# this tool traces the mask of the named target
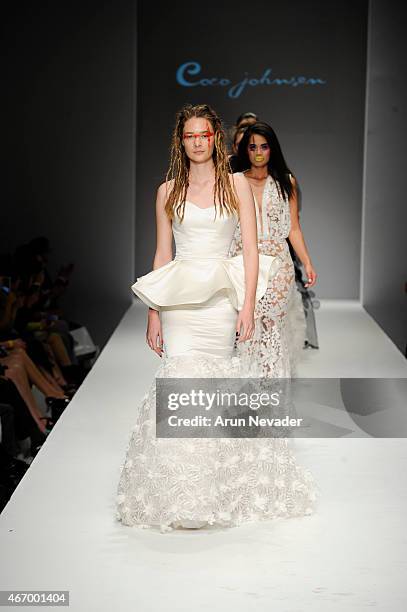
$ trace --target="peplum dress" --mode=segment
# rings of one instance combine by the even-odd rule
[[[156,438],[156,378],[236,378],[248,376],[235,349],[235,326],[238,313],[244,302],[244,269],[242,253],[230,258],[229,251],[238,220],[237,214],[221,215],[215,206],[202,208],[186,200],[184,220],[173,219],[172,227],[176,248],[175,258],[169,263],[138,278],[130,288],[145,304],[159,311],[163,330],[164,350],[160,365],[148,390],[135,412],[135,421],[121,466],[116,500],[115,517],[125,525],[143,528],[153,528],[165,533],[177,527],[214,525],[218,527],[233,527],[244,523],[275,518],[312,514],[317,497],[315,483],[311,472],[298,464],[286,438]],[[273,277],[281,267],[280,257],[260,254],[256,304],[263,297]]]

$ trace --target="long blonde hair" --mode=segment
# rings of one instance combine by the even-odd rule
[[[231,172],[225,140],[225,135],[220,118],[210,106],[205,104],[199,105],[186,104],[176,115],[176,122],[172,137],[170,164],[166,177],[166,184],[173,179],[173,186],[166,200],[165,209],[169,219],[173,219],[176,213],[183,221],[184,216],[185,202],[189,184],[189,173],[190,161],[182,145],[184,125],[189,118],[205,118],[212,124],[214,133],[214,143],[213,158],[215,169],[214,200],[216,213],[218,208],[217,199],[218,195],[221,217],[226,211],[229,215],[234,212],[239,213],[239,207],[237,195],[230,182],[228,174]]]

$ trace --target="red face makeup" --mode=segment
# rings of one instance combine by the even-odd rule
[[[210,126],[207,120],[207,131],[208,147],[210,147],[211,143],[210,139],[213,134],[213,132],[211,132]]]
[[[206,123],[206,129],[199,133],[189,132],[184,133],[183,140],[192,143],[192,142],[196,143],[196,139],[198,138],[203,142],[208,144],[208,150],[211,145],[211,139],[214,135],[214,134],[208,121]]]
[[[210,138],[215,134],[209,130],[205,131],[207,132],[197,133],[190,133],[184,134],[183,139],[188,141],[191,142],[197,138],[201,138],[202,139],[210,145]]]

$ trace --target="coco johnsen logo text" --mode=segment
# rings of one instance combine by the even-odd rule
[[[229,78],[221,77],[212,77],[198,78],[201,71],[201,65],[197,62],[191,61],[181,64],[176,72],[176,80],[179,85],[185,87],[209,87],[213,86],[228,87],[227,94],[229,98],[238,98],[247,86],[251,87],[262,86],[282,86],[284,85],[294,87],[306,85],[308,86],[325,85],[326,81],[318,77],[292,76],[289,78],[275,77],[271,77],[272,69],[268,67],[260,78],[250,78],[247,72],[244,73],[244,78],[240,81],[234,84]]]

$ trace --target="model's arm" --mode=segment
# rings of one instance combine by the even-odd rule
[[[247,340],[253,336],[254,330],[254,318],[255,298],[258,279],[259,261],[257,239],[257,230],[255,204],[251,188],[246,178],[242,175],[234,175],[235,186],[239,201],[240,224],[242,243],[242,249],[245,274],[245,295],[244,304],[240,312],[237,320],[236,329],[240,334],[239,342]]]
[[[166,196],[165,183],[162,183],[157,190],[156,205],[156,250],[153,262],[153,270],[163,266],[173,260],[172,243],[172,224],[165,211]]]
[[[305,283],[305,287],[310,287],[316,284],[317,275],[314,268],[308,251],[300,224],[298,210],[298,193],[296,180],[294,177],[290,177],[292,183],[294,188],[293,194],[289,201],[290,207],[291,229],[288,237],[296,253],[304,267],[307,277],[307,283]]]
[[[161,267],[169,262],[173,260],[172,245],[172,224],[165,212],[166,193],[165,182],[157,189],[156,206],[156,231],[157,237],[156,250],[153,262],[153,270]],[[148,313],[148,323],[146,335],[146,339],[149,346],[153,350],[161,357],[163,349],[163,338],[161,321],[159,316],[159,312],[150,307]]]

